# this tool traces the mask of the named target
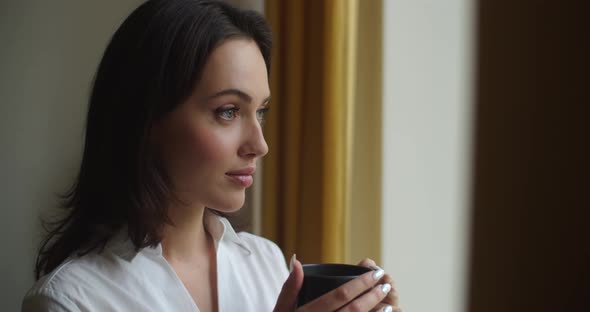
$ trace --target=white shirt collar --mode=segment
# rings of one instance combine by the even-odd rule
[[[231,224],[226,218],[213,213],[206,209],[204,213],[204,224],[205,228],[211,235],[214,240],[216,250],[218,250],[220,243],[233,243],[239,245],[248,255],[251,254],[251,250],[238,235],[233,228]],[[138,254],[131,240],[129,239],[126,226],[124,227],[110,240],[106,247],[121,257],[129,261],[130,261]],[[161,242],[155,247],[146,247],[139,251],[158,255],[162,256],[162,251]]]
[[[210,233],[214,240],[216,249],[217,249],[220,242],[225,241],[231,242],[236,244],[243,248],[249,255],[251,251],[248,246],[238,235],[233,228],[230,222],[224,217],[217,215],[206,209],[204,216],[204,225],[206,230]]]

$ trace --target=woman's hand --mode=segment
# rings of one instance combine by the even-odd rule
[[[389,305],[393,307],[392,311],[402,311],[399,305],[399,297],[397,292],[394,286],[394,282],[392,277],[388,274],[384,274],[384,276],[379,280],[379,284],[384,284],[389,283],[392,287],[391,291],[387,295],[380,305],[384,306]],[[363,260],[357,265],[370,268],[374,270],[380,270],[381,268],[377,266],[375,262],[371,259],[367,258]]]
[[[274,312],[291,312],[295,311],[299,312],[328,311],[356,311],[360,312],[375,311],[393,312],[400,311],[397,307],[389,304],[391,302],[397,303],[397,297],[389,298],[387,294],[391,292],[391,284],[382,281],[391,280],[391,277],[385,274],[379,269],[364,274],[353,280],[296,309],[297,296],[302,285],[303,281],[303,270],[300,262],[293,258],[291,261],[292,272],[283,286],[275,307]],[[360,262],[366,266],[375,264],[373,262],[365,262]],[[361,297],[355,298],[370,288],[373,288]]]

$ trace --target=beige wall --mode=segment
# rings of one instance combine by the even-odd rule
[[[0,259],[0,303],[3,311],[20,311],[20,301],[25,291],[33,284],[33,269],[35,252],[39,241],[39,212],[55,207],[57,200],[56,194],[66,189],[77,171],[81,154],[84,122],[90,82],[108,39],[125,16],[142,1],[134,0],[108,0],[96,1],[62,0],[58,1],[10,0],[1,2],[0,11],[0,97],[0,241],[3,250]]]
[[[471,112],[473,106],[471,96],[472,84],[471,79],[473,47],[472,36],[474,14],[471,0],[384,0],[384,21],[383,152],[383,189],[382,242],[383,265],[396,279],[402,305],[406,311],[464,312],[467,262],[469,187]]]

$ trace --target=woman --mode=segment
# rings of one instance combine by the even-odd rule
[[[274,243],[248,233],[236,233],[224,215],[238,210],[244,203],[245,189],[251,185],[257,161],[269,151],[260,128],[270,99],[268,81],[271,41],[268,25],[257,13],[238,10],[218,1],[176,0],[158,0],[145,2],[128,17],[114,35],[105,52],[96,75],[90,101],[83,158],[79,176],[66,201],[67,215],[51,228],[41,247],[36,266],[37,282],[24,298],[23,311],[272,311],[295,311],[294,305],[303,277],[301,265],[293,256],[291,275],[287,272],[282,253]],[[349,311],[390,310],[396,298],[389,292],[391,277],[377,269],[302,307],[296,311]],[[371,292],[352,300],[371,286]],[[375,265],[367,259],[363,265]]]

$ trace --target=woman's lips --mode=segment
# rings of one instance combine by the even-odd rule
[[[255,167],[249,167],[238,170],[225,173],[231,180],[240,185],[247,188],[253,184],[253,179],[252,175],[253,175],[256,169]]]
[[[233,174],[227,173],[226,176],[228,176],[231,180],[240,185],[247,188],[253,184],[253,179],[252,175],[244,174]]]

